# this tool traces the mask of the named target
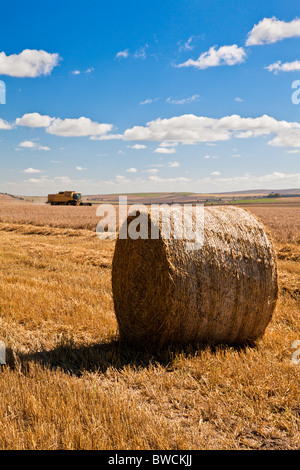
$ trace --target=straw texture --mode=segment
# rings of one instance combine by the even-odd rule
[[[182,344],[192,342],[239,344],[254,341],[262,337],[274,311],[278,293],[276,261],[271,241],[263,225],[245,210],[231,206],[223,207],[205,207],[204,214],[204,244],[199,250],[188,251],[184,240],[175,239],[172,226],[170,240],[162,239],[161,235],[163,228],[161,222],[151,220],[151,214],[144,213],[150,231],[154,223],[161,236],[158,240],[144,239],[117,239],[112,268],[112,282],[114,305],[121,338],[137,345],[153,345],[159,347],[173,342]],[[134,217],[129,215],[126,222],[127,226],[131,223]]]

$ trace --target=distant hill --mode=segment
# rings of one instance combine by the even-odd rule
[[[238,196],[236,195],[249,196],[263,196],[274,193],[278,193],[282,195],[299,196],[300,196],[300,189],[294,188],[296,189],[283,189],[265,190],[267,189],[252,190],[238,191],[232,192],[214,193],[217,195],[227,195],[227,196],[231,195]]]
[[[0,203],[26,203],[26,202],[23,197],[19,196],[17,196],[5,193],[0,193]]]
[[[252,198],[263,198],[269,195],[278,193],[284,197],[291,197],[300,196],[300,189],[268,190],[263,189],[259,190],[248,190],[232,192],[216,193],[205,193],[207,194],[199,193],[180,192],[150,193],[127,193],[127,200],[129,204],[138,203],[148,204],[157,203],[161,204],[164,203],[168,204],[173,203],[192,203],[224,200],[225,201]],[[117,203],[119,199],[119,196],[123,196],[126,194],[107,194],[103,195],[91,195],[83,196],[83,200],[95,203],[95,204],[104,203]]]

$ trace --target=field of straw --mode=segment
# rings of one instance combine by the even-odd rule
[[[95,234],[97,219],[94,207],[49,207],[26,204],[0,204],[0,339],[7,345],[7,364],[0,367],[0,449],[290,449],[300,448],[300,405],[299,401],[300,365],[292,362],[293,342],[300,339],[300,207],[253,207],[248,210],[260,217],[272,233],[278,258],[280,294],[275,314],[262,340],[253,347],[238,348],[222,346],[215,348],[198,345],[182,347],[170,346],[158,352],[132,350],[119,342],[111,290],[111,270],[114,241],[99,241]]]

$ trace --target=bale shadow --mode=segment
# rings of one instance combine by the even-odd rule
[[[7,355],[7,364],[13,369],[17,368],[24,373],[29,370],[30,364],[33,362],[51,370],[55,370],[59,369],[69,375],[74,375],[79,377],[86,372],[96,372],[105,373],[107,369],[112,368],[119,371],[128,366],[138,369],[141,368],[146,368],[152,365],[161,365],[168,371],[173,371],[177,363],[187,357],[191,358],[196,357],[204,351],[208,351],[213,354],[221,350],[230,350],[243,351],[248,347],[256,346],[252,344],[232,346],[224,345],[191,344],[185,345],[175,344],[171,344],[164,348],[157,350],[145,348],[141,348],[137,349],[130,345],[118,339],[114,339],[100,344],[84,345],[77,346],[72,344],[60,345],[50,350],[45,350],[24,354],[16,354],[10,350]]]

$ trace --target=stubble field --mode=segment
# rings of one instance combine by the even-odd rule
[[[7,346],[7,365],[0,366],[0,449],[300,449],[299,365],[292,362],[293,342],[300,339],[300,207],[246,207],[261,219],[272,233],[278,258],[280,294],[274,317],[263,339],[253,347],[237,348],[222,346],[215,348],[198,345],[183,347],[171,346],[159,352],[131,350],[119,342],[111,291],[111,266],[115,241],[100,241],[94,233],[98,220],[95,207],[52,207],[0,203],[0,338]]]

